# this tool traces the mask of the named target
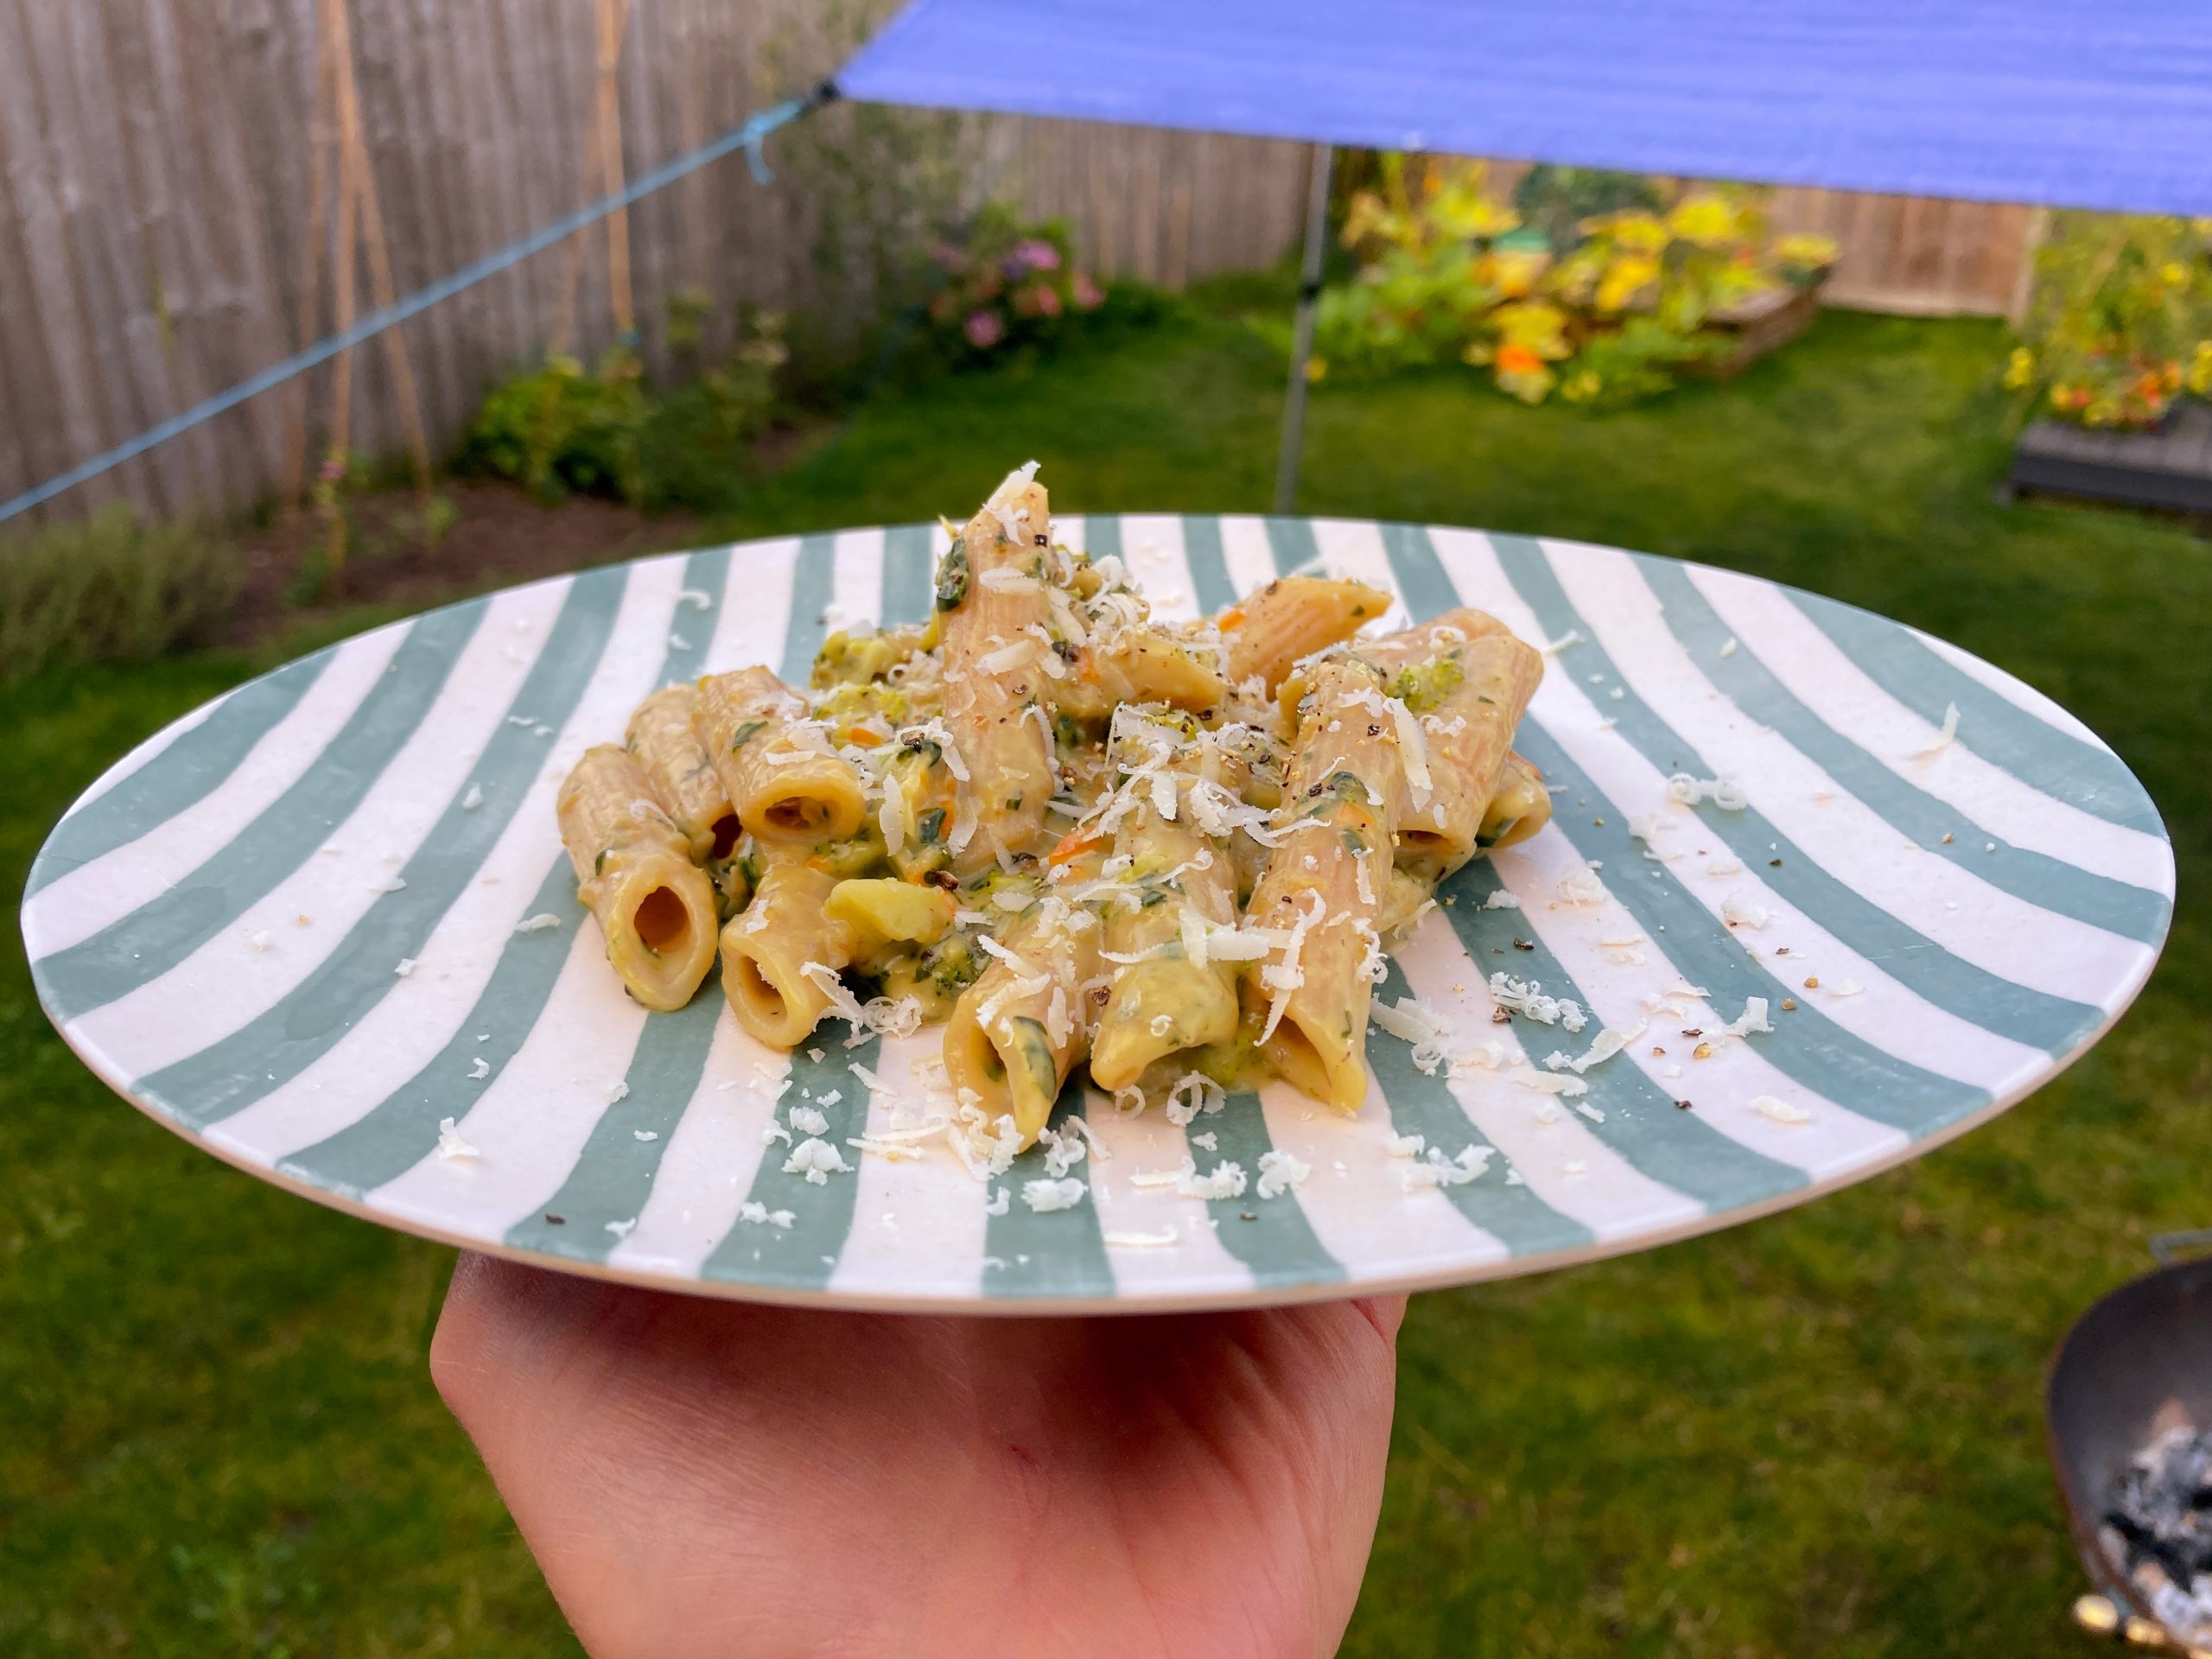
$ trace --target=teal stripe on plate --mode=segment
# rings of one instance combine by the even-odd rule
[[[1194,606],[1200,615],[1209,614],[1233,604],[1237,597],[1226,566],[1220,522],[1217,517],[1208,515],[1184,515],[1180,520],[1185,562],[1192,580]]]
[[[198,725],[181,734],[144,765],[58,825],[40,852],[25,882],[24,897],[29,898],[50,882],[149,833],[196,804],[228,779],[264,735],[289,714],[336,655],[335,646],[287,665],[234,690]]]
[[[1674,1103],[1676,1096],[1653,1079],[1625,1052],[1593,1066],[1583,1077],[1589,1092],[1560,1105],[1566,1111],[1585,1104],[1604,1113],[1602,1123],[1577,1116],[1586,1129],[1639,1173],[1714,1210],[1765,1199],[1805,1185],[1803,1172],[1740,1144]],[[1440,889],[1439,913],[1447,918],[1483,977],[1498,970],[1541,983],[1548,995],[1573,998],[1587,1007],[1591,999],[1531,928],[1525,928],[1519,910],[1486,910],[1487,897],[1503,887],[1489,860],[1479,859],[1463,868]],[[1577,1057],[1595,1039],[1600,1023],[1594,1019],[1579,1035],[1522,1019],[1513,1027],[1533,1065],[1544,1071],[1554,1051]],[[1662,1046],[1688,1047],[1671,1031],[1653,1040]],[[1693,1068],[1687,1065],[1679,1087],[1690,1098]]]
[[[418,619],[370,693],[309,769],[222,849],[162,894],[89,938],[35,963],[35,974],[45,1004],[57,1021],[72,1019],[117,1000],[168,971],[230,925],[313,855],[368,792],[394,756],[415,734],[485,614],[487,601],[478,600]]]
[[[1577,1249],[1594,1243],[1594,1234],[1583,1224],[1554,1209],[1526,1185],[1507,1183],[1509,1160],[1499,1151],[1481,1176],[1468,1183],[1440,1190],[1467,1221],[1493,1236],[1516,1257]],[[1370,1031],[1368,1060],[1382,1095],[1389,1126],[1398,1135],[1421,1135],[1428,1146],[1452,1158],[1468,1145],[1497,1147],[1477,1127],[1442,1077],[1422,1073],[1411,1064],[1411,1047],[1384,1033]],[[1413,994],[1395,958],[1386,958],[1386,976],[1376,994],[1394,1001]]]
[[[874,1072],[880,1060],[880,1039],[872,1035],[855,1048],[848,1046],[827,1020],[791,1058],[791,1085],[776,1104],[779,1119],[793,1106],[814,1106],[829,1122],[825,1139],[853,1168],[817,1185],[782,1168],[793,1147],[807,1138],[794,1132],[792,1141],[766,1145],[747,1197],[771,1211],[790,1211],[794,1223],[789,1229],[737,1220],[701,1266],[701,1278],[801,1288],[819,1288],[828,1283],[854,1224],[861,1152],[845,1142],[866,1131],[870,1092],[849,1069],[855,1061]],[[834,1090],[841,1097],[831,1105],[821,1106],[821,1097]],[[880,1217],[868,1217],[866,1224],[880,1224]]]
[[[1072,1172],[1086,1186],[1082,1200],[1068,1210],[1039,1213],[1024,1202],[1025,1183],[1046,1179],[1044,1147],[1034,1146],[1016,1157],[1006,1175],[994,1178],[982,1191],[986,1195],[1002,1185],[1010,1190],[1007,1214],[988,1217],[982,1288],[985,1295],[1007,1298],[1075,1297],[1107,1298],[1116,1294],[1116,1282],[1107,1255],[1086,1161]],[[1079,1066],[1064,1087],[1049,1121],[1055,1129],[1086,1112],[1085,1071]]]
[[[346,1128],[281,1160],[279,1167],[322,1186],[355,1198],[396,1178],[434,1150],[442,1116],[464,1122],[481,1095],[499,1077],[533,1030],[553,992],[573,937],[564,929],[510,935],[492,975],[454,1038],[405,1084]],[[731,550],[727,547],[695,552],[686,557],[683,587],[708,594],[711,602],[703,613],[681,604],[676,614],[689,631],[684,648],[668,645],[660,677],[663,683],[690,677],[698,671],[724,602]],[[553,913],[571,918],[582,929],[597,926],[576,900],[573,868],[564,852],[554,857],[525,914]],[[480,1080],[467,1077],[474,1057],[486,1058],[490,1074]],[[473,1040],[479,1032],[491,1033],[486,1044]]]
[[[1321,556],[1311,520],[1301,518],[1268,518],[1263,523],[1278,575],[1310,572],[1320,566]]]
[[[1732,1019],[1751,995],[1767,998],[1775,1033],[1752,1039],[1759,1053],[1783,1072],[1840,1105],[1918,1137],[1975,1111],[1988,1101],[1986,1090],[1933,1073],[1857,1037],[1829,1020],[1796,984],[1777,979],[1662,865],[1642,858],[1641,847],[1627,833],[1624,813],[1577,767],[1537,719],[1523,720],[1515,743],[1574,804],[1553,820],[1584,858],[1600,861],[1616,877],[1607,887],[1687,981],[1708,991],[1707,1001]],[[1796,1011],[1781,1010],[1783,997],[1799,1000]]]
[[[1992,886],[2041,908],[2145,943],[2157,943],[2165,932],[2171,906],[2160,893],[2088,871],[2050,855],[1997,840],[1995,852],[1986,850],[1992,836],[1957,808],[1919,789],[1809,709],[1770,672],[1754,647],[1743,643],[1724,658],[1719,648],[1735,636],[1678,562],[1636,555],[1637,565],[1660,602],[1666,623],[1703,673],[1751,719],[1777,731],[1847,791],[1907,836],[1923,851],[1958,865]]]
[[[925,524],[896,526],[886,531],[881,596],[880,620],[883,627],[923,624],[930,616],[933,591],[932,554],[933,527]]]
[[[820,533],[803,537],[798,551],[792,581],[791,609],[779,675],[788,685],[803,688],[807,684],[814,660],[827,633],[826,612],[833,599],[836,539],[834,534]]]
[[[567,1179],[541,1208],[510,1228],[504,1241],[511,1247],[536,1249],[581,1261],[603,1262],[620,1236],[609,1228],[635,1222],[651,1193],[670,1140],[702,1083],[710,1045],[724,1005],[718,974],[711,972],[693,1001],[679,1012],[648,1014],[625,1076],[626,1093],[601,1114]]]
[[[1830,599],[1783,588],[1789,600],[1885,691],[1939,727],[1949,703],[1961,709],[1960,744],[2046,795],[2120,825],[2163,838],[2163,826],[2153,802],[2117,756],[2031,714],[1936,653],[1904,627],[1879,616]]]
[[[575,935],[567,927],[512,935],[504,945],[493,972],[455,1033],[410,1079],[351,1125],[279,1160],[278,1170],[354,1199],[401,1175],[435,1149],[442,1117],[462,1122],[530,1036],[570,952]],[[526,913],[560,913],[588,927],[593,925],[576,905],[575,875],[565,852],[548,869]],[[480,1081],[467,1075],[476,1057],[486,1059],[490,1072]]]
[[[1113,514],[1084,515],[1084,550],[1094,562],[1109,557],[1121,557],[1124,550],[1121,519]]]
[[[1815,925],[1936,1006],[1997,1034],[2057,1054],[2102,1020],[2101,1009],[2020,985],[1955,956],[1826,870],[1754,808],[1726,812],[1707,803],[1693,809],[1709,831]],[[1623,698],[1601,703],[1617,721],[1616,735],[1626,741],[1663,775],[1682,772],[1710,777],[1715,770],[1653,710],[1597,640],[1596,631],[1569,601],[1543,549],[1531,538],[1496,535],[1490,539],[1506,575],[1551,638],[1578,630],[1584,641],[1573,648],[1572,663],[1578,679],[1595,668],[1605,675],[1607,693],[1621,688]]]
[[[1258,1095],[1241,1092],[1230,1096],[1223,1109],[1194,1121],[1185,1132],[1213,1133],[1217,1144],[1215,1153],[1191,1149],[1202,1174],[1222,1162],[1237,1162],[1247,1176],[1247,1189],[1243,1198],[1205,1201],[1209,1218],[1222,1246],[1250,1269],[1255,1283],[1263,1287],[1340,1282],[1347,1276],[1342,1264],[1322,1245],[1293,1187],[1269,1199],[1259,1197],[1260,1158],[1274,1149]]]
[[[1401,523],[1378,525],[1389,566],[1409,615],[1418,623],[1459,607],[1463,600],[1426,530]]]
[[[491,852],[545,766],[549,741],[536,734],[537,725],[559,729],[569,716],[598,666],[614,626],[632,567],[613,567],[577,576],[535,663],[509,708],[537,722],[528,728],[503,721],[487,741],[469,778],[398,874],[405,887],[378,896],[333,952],[267,1010],[241,1028],[182,1060],[135,1082],[134,1088],[189,1126],[205,1128],[259,1099],[321,1058],[401,982],[392,971],[397,961],[414,957]],[[473,810],[460,804],[472,786],[482,793]]]
[[[672,620],[658,685],[691,683],[704,671],[706,658],[721,607],[725,601],[731,550],[728,545],[693,552],[685,557],[683,593],[707,594],[709,604],[700,607],[691,600],[680,600]]]

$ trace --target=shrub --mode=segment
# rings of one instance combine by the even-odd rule
[[[2036,287],[2019,344],[2012,351],[2004,379],[2031,410],[2088,426],[2139,429],[2156,426],[2183,391],[2212,397],[2212,219],[2059,213],[2036,257]]]
[[[541,367],[506,381],[490,394],[467,435],[462,458],[463,467],[514,480],[550,505],[572,491],[637,500],[645,492],[639,445],[648,413],[639,361],[633,353],[618,347],[588,373],[574,357],[551,353]]]
[[[539,367],[505,382],[491,393],[467,434],[461,460],[461,469],[510,479],[550,504],[572,493],[608,497],[645,507],[716,505],[727,499],[753,440],[770,423],[777,407],[777,375],[787,358],[778,314],[749,314],[731,355],[665,393],[648,388],[636,353],[618,347],[589,372],[574,358],[553,354]],[[678,349],[696,340],[703,301],[686,295],[671,310],[683,326]]]
[[[1096,309],[1106,297],[1103,290],[1074,264],[1068,229],[1059,221],[1025,223],[1009,208],[993,202],[976,213],[962,243],[939,242],[931,254],[944,273],[944,284],[930,300],[928,312],[939,341],[956,359],[979,361],[1056,341],[1077,316]]]
[[[1726,353],[1733,341],[1717,321],[1754,295],[1819,282],[1834,259],[1834,245],[1821,237],[1784,237],[1770,243],[1759,197],[1731,186],[1696,186],[1666,201],[1652,182],[1630,175],[1560,168],[1532,169],[1510,204],[1491,194],[1483,163],[1446,163],[1410,185],[1403,156],[1382,157],[1380,188],[1354,194],[1342,238],[1364,261],[1355,280],[1325,290],[1317,317],[1318,369],[1359,373],[1457,360],[1488,368],[1499,389],[1532,404],[1557,391],[1570,401],[1599,405],[1630,402],[1668,389],[1683,365]]]
[[[103,660],[137,661],[218,637],[243,588],[243,561],[238,547],[188,521],[148,526],[129,508],[118,505],[91,518],[0,539],[0,677],[14,680],[50,665]]]

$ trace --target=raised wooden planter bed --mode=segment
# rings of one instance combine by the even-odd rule
[[[2212,405],[2190,400],[2178,405],[2158,430],[2145,432],[2095,430],[2050,420],[2034,421],[2021,434],[2004,489],[2007,498],[2024,491],[2077,496],[2192,513],[2212,513]]]
[[[1784,287],[1763,292],[1713,315],[1713,323],[1737,334],[1734,348],[1707,363],[1692,365],[1689,373],[1716,379],[1732,378],[1760,357],[1781,346],[1807,328],[1820,308],[1820,283],[1804,288]]]

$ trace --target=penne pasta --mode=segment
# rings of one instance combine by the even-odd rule
[[[1130,1085],[1157,1059],[1186,1048],[1226,1042],[1234,1036],[1238,1017],[1237,969],[1234,962],[1211,959],[1205,941],[1211,928],[1234,930],[1236,919],[1236,874],[1227,836],[1206,833],[1191,794],[1194,785],[1224,790],[1224,778],[1235,765],[1192,719],[1128,709],[1116,717],[1109,748],[1124,779],[1135,781],[1133,807],[1113,832],[1116,862],[1127,861],[1120,879],[1141,890],[1109,903],[1104,925],[1105,950],[1114,966],[1110,995],[1094,1039],[1090,1064],[1093,1079],[1109,1091]]]
[[[717,912],[713,889],[705,874],[691,860],[690,842],[654,794],[646,772],[625,748],[603,744],[587,751],[566,779],[556,798],[556,817],[562,839],[579,880],[578,896],[600,925],[609,960],[632,995],[647,1008],[667,1012],[685,1007],[713,964]]]
[[[1303,705],[1288,784],[1272,830],[1276,840],[1249,906],[1250,924],[1274,939],[1250,990],[1264,1013],[1258,1045],[1278,1073],[1315,1098],[1350,1112],[1366,1096],[1364,1046],[1373,971],[1382,962],[1376,919],[1393,870],[1391,815],[1405,766],[1398,730],[1387,711],[1381,672],[1365,662],[1350,659],[1319,663]]]
[[[1212,618],[1224,645],[1226,677],[1238,686],[1257,676],[1271,696],[1297,660],[1350,639],[1360,626],[1385,614],[1392,600],[1388,593],[1356,582],[1305,576],[1285,576],[1269,583]]]
[[[827,840],[845,840],[859,831],[866,808],[864,784],[854,765],[833,749],[819,724],[807,721],[805,703],[768,669],[755,667],[700,679],[694,704],[694,726],[746,830],[765,845],[808,848]]]

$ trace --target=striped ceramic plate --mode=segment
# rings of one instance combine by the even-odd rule
[[[1041,1154],[1017,1162],[1007,1205],[938,1145],[916,1160],[847,1150],[855,1172],[810,1185],[762,1136],[782,1071],[829,1117],[833,1143],[912,1120],[935,1034],[847,1044],[841,1025],[787,1062],[741,1035],[711,988],[681,1014],[647,1016],[619,991],[556,840],[552,794],[567,766],[658,683],[763,660],[798,681],[829,626],[924,615],[937,531],[919,526],[769,541],[649,560],[508,591],[372,632],[253,682],[153,738],[107,773],[54,831],[29,880],[23,928],[43,1004],[84,1059],[143,1110],[265,1179],[387,1224],[564,1268],[714,1294],[863,1306],[1066,1309],[1227,1306],[1499,1276],[1661,1242],[1790,1205],[1903,1160],[2015,1103],[2085,1050],[2143,984],[2168,925],[2174,865],[2153,804],[2112,751],[2050,701],[1960,650],[1867,613],[1741,575],[1600,548],[1370,523],[1134,515],[1064,521],[1071,543],[1125,556],[1164,614],[1188,616],[1313,561],[1395,589],[1414,617],[1471,602],[1553,652],[1520,744],[1556,789],[1554,827],[1455,879],[1382,988],[1446,1012],[1465,1062],[1427,1075],[1398,1039],[1373,1035],[1370,1101],[1349,1121],[1272,1087],[1182,1128],[1069,1092],[1096,1136],[1080,1204],[1039,1214],[1021,1201]],[[1232,1160],[1250,1173],[1275,1148],[1311,1170],[1288,1193],[1209,1202],[1133,1176]],[[1581,1058],[1600,1027],[1642,1031],[1567,1103],[1514,1081],[1516,1059]],[[1585,1032],[1494,1019],[1485,982],[1501,970],[1591,1010]],[[1478,1179],[1423,1186],[1386,1142],[1413,1135],[1444,1154],[1495,1147]],[[1669,778],[1734,779],[1749,806],[1669,804]],[[1753,997],[1769,1003],[1771,1033],[1727,1036]]]

